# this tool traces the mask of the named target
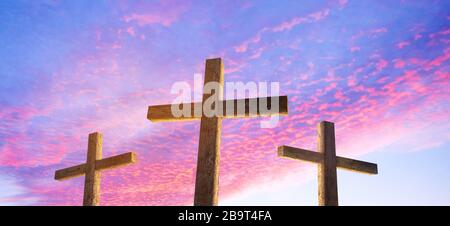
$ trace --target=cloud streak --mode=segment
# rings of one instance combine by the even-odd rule
[[[97,12],[97,19],[73,20],[63,17],[61,21],[69,21],[73,27],[82,27],[74,34],[45,20],[42,25],[48,34],[39,32],[39,39],[74,37],[58,50],[67,49],[63,63],[52,57],[53,67],[44,67],[40,59],[51,54],[35,51],[26,56],[28,61],[11,60],[15,68],[29,68],[33,75],[13,73],[12,82],[21,85],[21,89],[0,91],[0,175],[9,175],[8,183],[23,189],[21,194],[2,193],[0,204],[79,205],[82,199],[83,178],[61,182],[53,181],[54,170],[85,162],[88,134],[96,130],[104,134],[104,157],[134,150],[138,155],[138,163],[102,173],[102,205],[192,205],[198,144],[199,122],[151,123],[146,118],[147,106],[172,102],[175,96],[169,93],[172,83],[179,81],[193,82],[193,73],[202,73],[205,58],[221,56],[225,59],[225,81],[279,81],[282,95],[289,95],[289,115],[281,118],[278,128],[260,129],[259,119],[227,119],[223,121],[220,176],[220,198],[224,199],[236,196],[253,188],[293,177],[289,172],[305,170],[305,164],[277,158],[276,146],[289,145],[316,150],[316,124],[323,119],[335,122],[339,155],[354,157],[377,151],[392,144],[398,144],[398,152],[419,151],[438,146],[447,140],[450,131],[448,118],[449,104],[448,29],[438,25],[447,18],[416,8],[437,6],[396,3],[396,9],[386,9],[375,2],[363,6],[340,0],[339,4],[323,5],[316,3],[307,6],[306,14],[293,11],[294,5],[284,4],[272,9],[270,5],[237,6],[228,13],[221,13],[225,7],[218,3],[208,5],[200,3],[182,4],[178,2],[159,3],[155,5],[123,3]],[[391,18],[381,17],[396,10],[406,13],[414,11],[417,18],[434,17],[417,28],[419,22],[407,17]],[[269,7],[273,13],[269,21],[253,15]],[[364,15],[355,14],[363,7],[370,7],[377,13]],[[242,17],[254,32],[242,32]],[[16,48],[27,42],[18,39]],[[352,21],[341,19],[355,17]],[[98,18],[107,18],[103,23]],[[431,137],[425,134],[440,134]],[[298,180],[307,180],[306,175]]]

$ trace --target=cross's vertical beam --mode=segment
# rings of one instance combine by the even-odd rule
[[[220,117],[206,117],[204,114],[201,119],[199,144],[198,153],[195,190],[194,205],[198,206],[215,206],[218,202],[219,167],[220,155],[220,144],[222,120]],[[221,100],[223,96],[224,68],[222,60],[219,58],[215,59],[209,59],[206,61],[204,87],[210,82],[216,82],[219,86],[215,97]],[[203,104],[213,93],[209,93],[204,89],[203,100]]]
[[[95,171],[95,164],[96,160],[100,160],[102,157],[102,135],[98,132],[89,134],[88,149],[87,159],[86,163],[85,182],[83,204],[85,206],[95,206],[99,205],[100,185],[100,171]]]
[[[323,161],[319,164],[318,169],[319,205],[324,206],[338,206],[338,191],[337,187],[336,158],[335,140],[334,125],[332,122],[323,121],[318,124],[318,151],[323,154]]]

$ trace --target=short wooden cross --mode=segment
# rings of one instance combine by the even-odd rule
[[[264,116],[283,115],[287,115],[288,111],[287,100],[287,96],[255,98],[249,98],[237,100],[223,100],[224,69],[222,59],[218,58],[206,60],[203,99],[201,103],[188,103],[191,107],[191,114],[187,116],[175,117],[172,112],[173,105],[169,104],[167,105],[149,106],[147,118],[153,122],[177,121],[196,120],[201,120],[197,164],[196,181],[195,186],[194,205],[206,206],[217,205],[218,201],[218,188],[219,170],[220,148],[222,118],[234,118]],[[198,109],[201,109],[206,100],[214,94],[205,92],[206,85],[211,82],[215,82],[221,86],[215,98],[219,98],[214,106],[215,109],[225,109],[228,111],[222,111],[220,115],[216,115],[212,117],[205,115],[202,110],[198,115]],[[274,109],[272,104],[278,102],[279,103],[278,110],[261,111],[262,104],[267,104],[267,108]],[[238,106],[243,103],[245,107],[244,112],[238,112]],[[176,107],[180,106],[177,103]]]
[[[83,206],[95,206],[99,205],[100,199],[100,171],[130,164],[136,162],[136,156],[134,153],[130,152],[108,158],[102,159],[102,134],[97,132],[89,134],[88,147],[87,159],[86,163],[63,169],[57,170],[55,173],[55,180],[64,180],[80,176],[85,175],[84,195],[83,202]]]
[[[336,169],[337,167],[349,170],[370,174],[378,174],[377,164],[342,157],[336,156],[334,124],[331,122],[323,121],[318,124],[318,152],[311,151],[287,146],[278,147],[278,156],[281,157],[318,163],[318,185],[319,205],[324,206],[338,206],[338,199],[337,176]]]

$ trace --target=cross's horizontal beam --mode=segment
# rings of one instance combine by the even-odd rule
[[[307,150],[286,146],[279,146],[278,149],[278,156],[288,158],[299,160],[307,161],[316,163],[320,163],[323,161],[323,157],[322,153]],[[378,174],[377,164],[346,158],[337,156],[336,159],[337,167],[349,170],[370,174]]]
[[[65,180],[80,176],[84,175],[86,168],[86,164],[82,164],[78,165],[70,167],[63,169],[57,170],[55,173],[55,180]]]
[[[95,161],[95,170],[103,170],[115,168],[121,166],[130,164],[136,162],[136,156],[134,152],[129,152],[123,154]],[[64,180],[84,175],[86,168],[86,164],[82,164],[62,169],[55,171],[55,180]]]
[[[242,99],[221,101],[224,110],[220,117],[229,118],[256,117],[262,116],[283,115],[287,115],[288,111],[288,100],[287,96],[280,96],[276,97],[248,98]],[[190,105],[190,109],[191,111],[189,116],[185,116],[177,117],[173,116],[172,111],[172,104],[164,105],[149,106],[148,111],[147,117],[150,121],[155,122],[182,121],[194,120],[198,120],[201,118],[201,114],[195,114],[195,109],[202,109],[202,102],[197,102],[195,103],[185,103],[185,105]],[[272,109],[272,102],[274,102],[275,98],[278,98],[279,106],[277,111]],[[244,111],[240,114],[238,113],[239,107],[243,107]],[[231,110],[231,106],[233,106],[233,112],[227,111],[227,105]],[[257,103],[252,107],[250,109],[251,103]],[[184,104],[175,104],[177,107]],[[265,104],[267,101],[267,105]],[[266,109],[268,110],[261,110]]]
[[[96,170],[100,170],[111,169],[137,162],[136,161],[136,157],[135,153],[131,152],[127,152],[129,153],[126,153],[111,157],[96,161]]]

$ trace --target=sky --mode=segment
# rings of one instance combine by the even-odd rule
[[[450,205],[450,122],[449,118],[450,108],[450,1],[441,0],[392,0],[244,1],[115,1],[3,0],[0,6],[0,205],[82,205],[84,177],[59,182],[53,179],[55,170],[85,162],[88,134],[97,131],[103,134],[103,157],[134,151],[139,158],[136,164],[102,172],[101,191],[101,205],[192,205],[193,200],[199,131],[199,121],[154,123],[146,119],[148,105],[169,104],[178,96],[169,92],[175,82],[193,83],[195,73],[204,74],[205,59],[220,57],[224,60],[225,82],[280,82],[280,94],[289,97],[289,115],[281,118],[276,128],[260,128],[260,118],[223,120],[219,188],[219,205],[317,205],[317,165],[278,157],[276,147],[284,145],[316,150],[316,124],[323,120],[335,122],[337,155],[378,163],[379,174],[374,176],[338,170],[339,201],[341,205]]]

